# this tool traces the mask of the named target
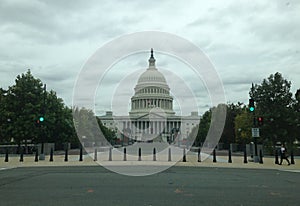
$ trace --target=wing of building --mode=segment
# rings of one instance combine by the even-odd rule
[[[122,141],[127,142],[131,140],[147,142],[150,141],[159,141],[178,142],[187,139],[193,128],[194,127],[199,124],[200,118],[197,112],[191,112],[191,116],[180,116],[176,115],[173,109],[173,98],[170,94],[170,89],[164,76],[156,67],[155,62],[156,61],[153,54],[153,49],[151,49],[151,55],[149,61],[149,65],[145,72],[141,74],[134,89],[134,94],[131,98],[131,109],[128,116],[114,116],[112,111],[108,111],[104,116],[98,116],[105,127],[116,130],[118,133],[118,138],[122,139]]]

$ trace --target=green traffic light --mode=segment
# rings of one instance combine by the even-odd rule
[[[45,121],[44,120],[44,117],[40,117],[39,120],[41,122]]]
[[[249,108],[250,112],[254,112],[255,108],[254,99],[250,98],[249,101]]]

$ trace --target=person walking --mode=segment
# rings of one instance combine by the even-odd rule
[[[290,162],[288,158],[287,151],[284,145],[282,143],[280,150],[280,161],[279,165],[283,165],[282,164],[284,158],[287,162],[289,166],[290,164]]]

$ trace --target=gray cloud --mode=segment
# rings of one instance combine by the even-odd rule
[[[299,57],[300,45],[300,17],[299,13],[300,3],[294,0],[286,2],[278,0],[270,1],[199,1],[193,0],[188,3],[179,1],[163,1],[159,2],[134,0],[135,1],[85,1],[81,0],[71,1],[14,1],[2,0],[0,4],[0,63],[1,87],[6,87],[13,84],[16,76],[30,68],[35,76],[39,78],[64,99],[67,105],[71,105],[73,88],[78,74],[89,57],[101,46],[119,36],[133,32],[147,30],[159,30],[176,34],[191,41],[202,49],[211,60],[224,84],[227,99],[231,102],[247,101],[249,89],[252,82],[259,83],[271,74],[278,71],[291,81],[293,93],[300,87]],[[210,105],[208,94],[205,87],[205,83],[189,73],[189,68],[178,62],[157,54],[157,62],[158,68],[174,71],[186,81],[200,100],[203,111]],[[124,76],[126,71],[134,71],[126,68],[147,68],[148,55],[125,58],[119,66],[107,76],[105,83],[108,88],[113,89]],[[104,92],[101,96],[108,95]],[[190,52],[186,49],[182,52]],[[105,107],[105,101],[101,106]],[[119,45],[120,49],[124,46]]]

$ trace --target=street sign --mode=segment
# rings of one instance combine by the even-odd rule
[[[260,137],[259,130],[259,128],[252,128],[252,137]]]

